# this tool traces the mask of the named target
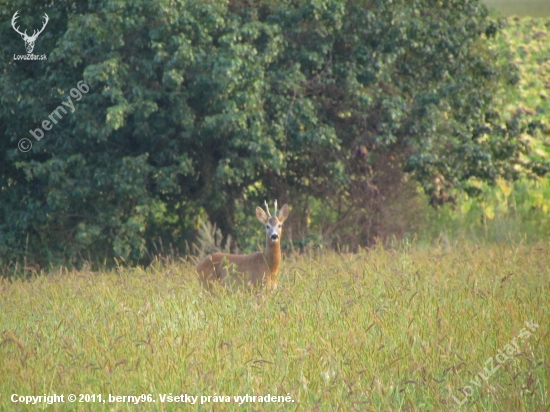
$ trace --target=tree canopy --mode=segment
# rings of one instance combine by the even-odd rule
[[[1,28],[5,54],[0,64],[0,215],[0,264],[6,264],[27,254],[37,263],[118,257],[138,263],[159,239],[180,249],[195,236],[199,218],[206,217],[244,246],[250,233],[246,215],[264,198],[288,201],[303,208],[312,198],[322,202],[333,222],[362,245],[377,235],[357,222],[358,216],[375,216],[378,200],[398,189],[405,175],[420,183],[435,205],[453,201],[455,191],[476,191],[475,181],[493,182],[498,178],[514,180],[522,174],[547,174],[548,164],[526,160],[523,154],[529,150],[520,136],[538,126],[521,120],[521,114],[504,119],[494,105],[494,96],[518,82],[517,70],[490,45],[500,29],[479,0],[328,0],[250,1],[120,0],[60,1],[37,6],[33,1],[12,1],[0,11],[5,22],[19,9],[21,28],[36,29],[44,12],[49,15],[49,23],[36,42],[34,54],[47,54],[47,61],[14,60],[12,56],[25,53],[22,40],[7,23]],[[61,105],[67,112],[46,130],[43,125]],[[29,138],[33,149],[24,153],[16,147],[21,138]],[[70,92],[82,81],[90,90],[80,95]],[[44,137],[38,141],[29,130],[42,129]]]

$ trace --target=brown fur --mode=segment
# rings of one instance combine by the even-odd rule
[[[282,257],[280,246],[280,241],[283,229],[279,227],[289,215],[288,205],[284,205],[277,216],[267,216],[259,206],[256,211],[256,215],[259,221],[266,225],[270,225],[271,234],[275,230],[279,237],[277,241],[271,241],[268,230],[266,230],[266,247],[264,252],[256,252],[249,255],[239,255],[224,253],[215,253],[208,256],[200,262],[196,269],[200,280],[206,288],[210,288],[213,282],[234,279],[243,284],[250,286],[257,287],[263,284],[269,287],[276,288],[278,283],[278,272]]]

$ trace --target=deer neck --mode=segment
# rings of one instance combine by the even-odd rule
[[[280,242],[271,242],[268,237],[266,240],[266,248],[264,254],[264,259],[269,268],[270,276],[272,279],[269,280],[276,280],[277,275],[279,267],[281,260],[281,253]]]

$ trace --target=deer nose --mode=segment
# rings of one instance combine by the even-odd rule
[[[279,236],[279,235],[275,233],[271,235],[271,240],[274,241],[278,240]]]

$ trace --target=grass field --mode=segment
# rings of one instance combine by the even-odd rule
[[[102,273],[80,270],[0,283],[0,410],[119,410],[245,410],[356,411],[420,410],[545,411],[550,406],[550,244],[540,243],[533,246],[520,245],[421,247],[376,248],[356,254],[312,253],[285,259],[279,289],[274,294],[258,295],[242,291],[211,296],[200,289],[191,264],[160,262],[147,269],[123,269]],[[29,405],[11,402],[11,396],[64,395],[64,403]],[[280,402],[235,401],[235,396],[280,396]],[[95,403],[68,403],[68,394],[95,394]],[[108,402],[115,396],[141,395],[151,403]],[[167,402],[169,394],[198,396],[195,404]],[[527,330],[526,320],[540,325]]]
[[[316,252],[285,258],[279,289],[273,294],[255,294],[243,291],[210,295],[200,289],[191,263],[164,261],[145,269],[121,269],[99,273],[90,271],[58,271],[24,280],[0,279],[0,411],[73,410],[149,411],[164,410],[435,411],[550,411],[550,244],[547,237],[535,244],[506,242],[503,234],[500,244],[463,245],[446,242],[432,247],[404,244],[394,248],[375,248],[354,255]],[[544,120],[549,109],[548,20],[511,19],[504,37],[523,74],[516,100]],[[25,405],[23,396],[63,395],[63,403]],[[537,206],[545,212],[543,203],[526,203],[524,218]],[[278,397],[277,402],[263,402],[266,395]],[[199,398],[182,399],[172,399],[183,394]],[[77,394],[76,403],[69,402],[69,394]],[[118,397],[142,395],[139,400]],[[532,11],[533,2],[521,6]],[[514,205],[514,210],[523,211],[521,204]]]
[[[485,4],[490,8],[501,14],[506,15],[530,16],[535,17],[550,16],[550,2],[547,0],[484,0]]]

